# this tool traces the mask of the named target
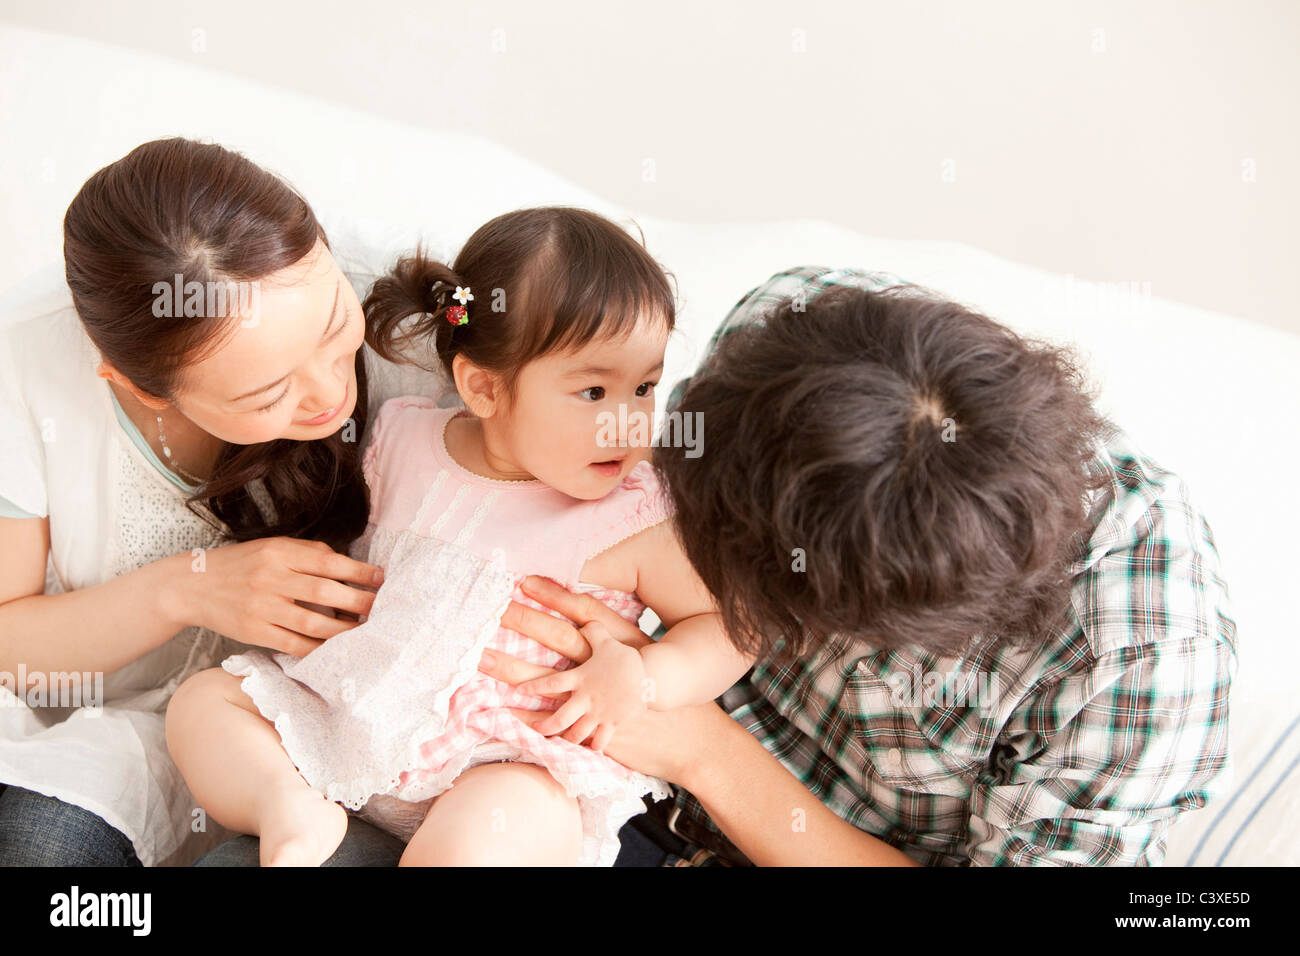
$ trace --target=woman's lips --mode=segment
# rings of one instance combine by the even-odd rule
[[[346,406],[350,393],[350,382],[345,388],[345,394],[340,404],[331,409],[329,409],[310,419],[295,423],[302,426],[316,426],[328,423]]]

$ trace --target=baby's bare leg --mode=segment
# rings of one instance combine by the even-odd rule
[[[261,864],[266,865],[319,865],[336,850],[347,830],[347,816],[342,806],[327,801],[305,782],[284,750],[274,726],[260,715],[252,701],[240,689],[241,680],[218,668],[200,672],[184,682],[171,699],[165,720],[168,749],[200,806],[224,827],[259,836]]]
[[[524,763],[493,763],[476,766],[464,772],[450,789],[436,798],[400,860],[400,865],[449,866],[576,865],[582,847],[582,825],[578,804],[543,767]]]

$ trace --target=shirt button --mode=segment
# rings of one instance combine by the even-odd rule
[[[885,755],[886,764],[891,770],[896,771],[901,770],[902,762],[901,751],[897,748],[891,748]]]

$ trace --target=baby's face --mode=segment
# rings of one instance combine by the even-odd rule
[[[515,408],[501,420],[509,437],[511,457],[530,474],[571,497],[590,500],[601,498],[617,487],[637,463],[648,458],[654,427],[655,389],[661,378],[669,331],[662,322],[641,320],[627,338],[594,340],[576,352],[549,354],[528,364],[519,377]]]

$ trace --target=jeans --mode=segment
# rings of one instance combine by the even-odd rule
[[[347,832],[341,845],[323,866],[396,866],[406,846],[400,840],[356,817],[349,817]],[[658,866],[666,856],[665,851],[629,823],[620,830],[621,847],[614,866]],[[258,838],[244,835],[222,844],[196,861],[194,866],[259,866]]]
[[[403,841],[358,818],[349,816],[346,834],[339,848],[321,865],[332,867],[371,867],[396,866],[405,847]],[[217,867],[260,866],[259,842],[256,836],[243,835],[221,844],[194,862],[195,867]]]
[[[0,784],[0,866],[86,866],[93,867],[142,866],[128,838],[90,811],[26,789]],[[400,840],[356,817],[350,817],[344,841],[323,866],[396,866],[406,846]],[[619,831],[621,845],[615,867],[660,866],[667,853],[630,822]],[[258,838],[246,835],[225,842],[194,862],[194,866],[259,866]]]
[[[85,809],[39,793],[14,786],[0,784],[0,866],[21,866],[138,867],[142,865],[129,839],[98,816]]]

